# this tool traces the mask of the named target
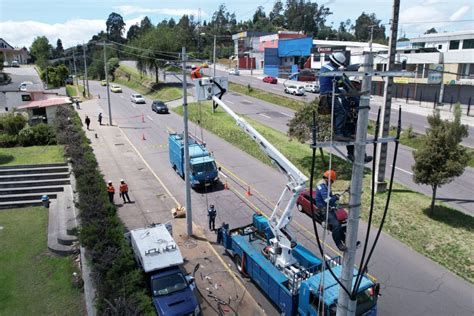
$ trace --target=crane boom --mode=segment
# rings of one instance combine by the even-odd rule
[[[275,237],[270,241],[275,251],[276,255],[275,265],[280,268],[285,268],[295,263],[291,250],[296,244],[293,239],[287,228],[292,219],[292,215],[298,195],[305,189],[308,178],[291,162],[263,136],[244,119],[238,115],[219,98],[213,95],[212,100],[220,106],[235,120],[237,125],[257,143],[262,151],[266,154],[277,167],[283,173],[287,176],[288,182],[272,212],[269,222],[272,231]],[[278,216],[279,205],[283,200],[287,192],[291,192],[291,197],[282,214]]]

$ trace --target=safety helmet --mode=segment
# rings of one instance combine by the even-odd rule
[[[336,52],[336,53],[331,54],[329,58],[331,62],[332,62],[335,64],[340,67],[344,66],[345,62],[346,62],[346,58],[344,54],[340,52]]]
[[[337,176],[335,171],[333,170],[327,170],[326,172],[325,170],[323,177],[328,179],[332,181],[336,181]]]
[[[108,184],[112,184],[112,181],[110,180],[109,179]]]
[[[120,182],[124,182],[124,179],[121,179]]]
[[[191,69],[196,69],[197,68],[195,64],[192,64],[191,67]]]
[[[212,204],[211,203],[210,208],[214,208],[214,205]]]

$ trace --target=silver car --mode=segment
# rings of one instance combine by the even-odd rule
[[[136,103],[145,104],[146,102],[142,95],[138,94],[132,94],[131,97],[131,102]]]

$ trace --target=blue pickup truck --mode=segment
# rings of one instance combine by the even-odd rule
[[[189,137],[190,179],[192,187],[205,186],[211,185],[218,180],[218,169],[214,159],[205,146],[205,144],[199,142],[193,138]],[[169,152],[169,159],[172,167],[183,179],[185,174],[184,155],[184,140],[182,134],[171,133],[168,138]]]

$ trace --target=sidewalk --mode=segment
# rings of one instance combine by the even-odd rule
[[[204,315],[217,315],[217,302],[207,295],[212,294],[230,305],[222,306],[227,315],[239,314],[244,315],[261,315],[265,314],[256,301],[249,295],[243,281],[238,274],[234,273],[224,261],[204,234],[204,230],[200,226],[193,225],[194,234],[191,239],[186,237],[186,219],[173,219],[171,215],[171,209],[179,203],[166,186],[144,160],[140,154],[118,126],[98,126],[96,118],[101,109],[96,99],[82,103],[79,114],[83,122],[86,115],[92,118],[91,131],[84,130],[89,138],[101,170],[106,180],[112,180],[117,192],[120,179],[125,179],[130,189],[129,193],[132,203],[122,204],[122,200],[116,195],[115,200],[120,218],[128,230],[146,226],[152,223],[169,222],[173,225],[173,235],[185,259],[185,268],[187,272],[191,273],[198,263],[199,267],[195,275],[196,284],[201,296],[201,305]]]

